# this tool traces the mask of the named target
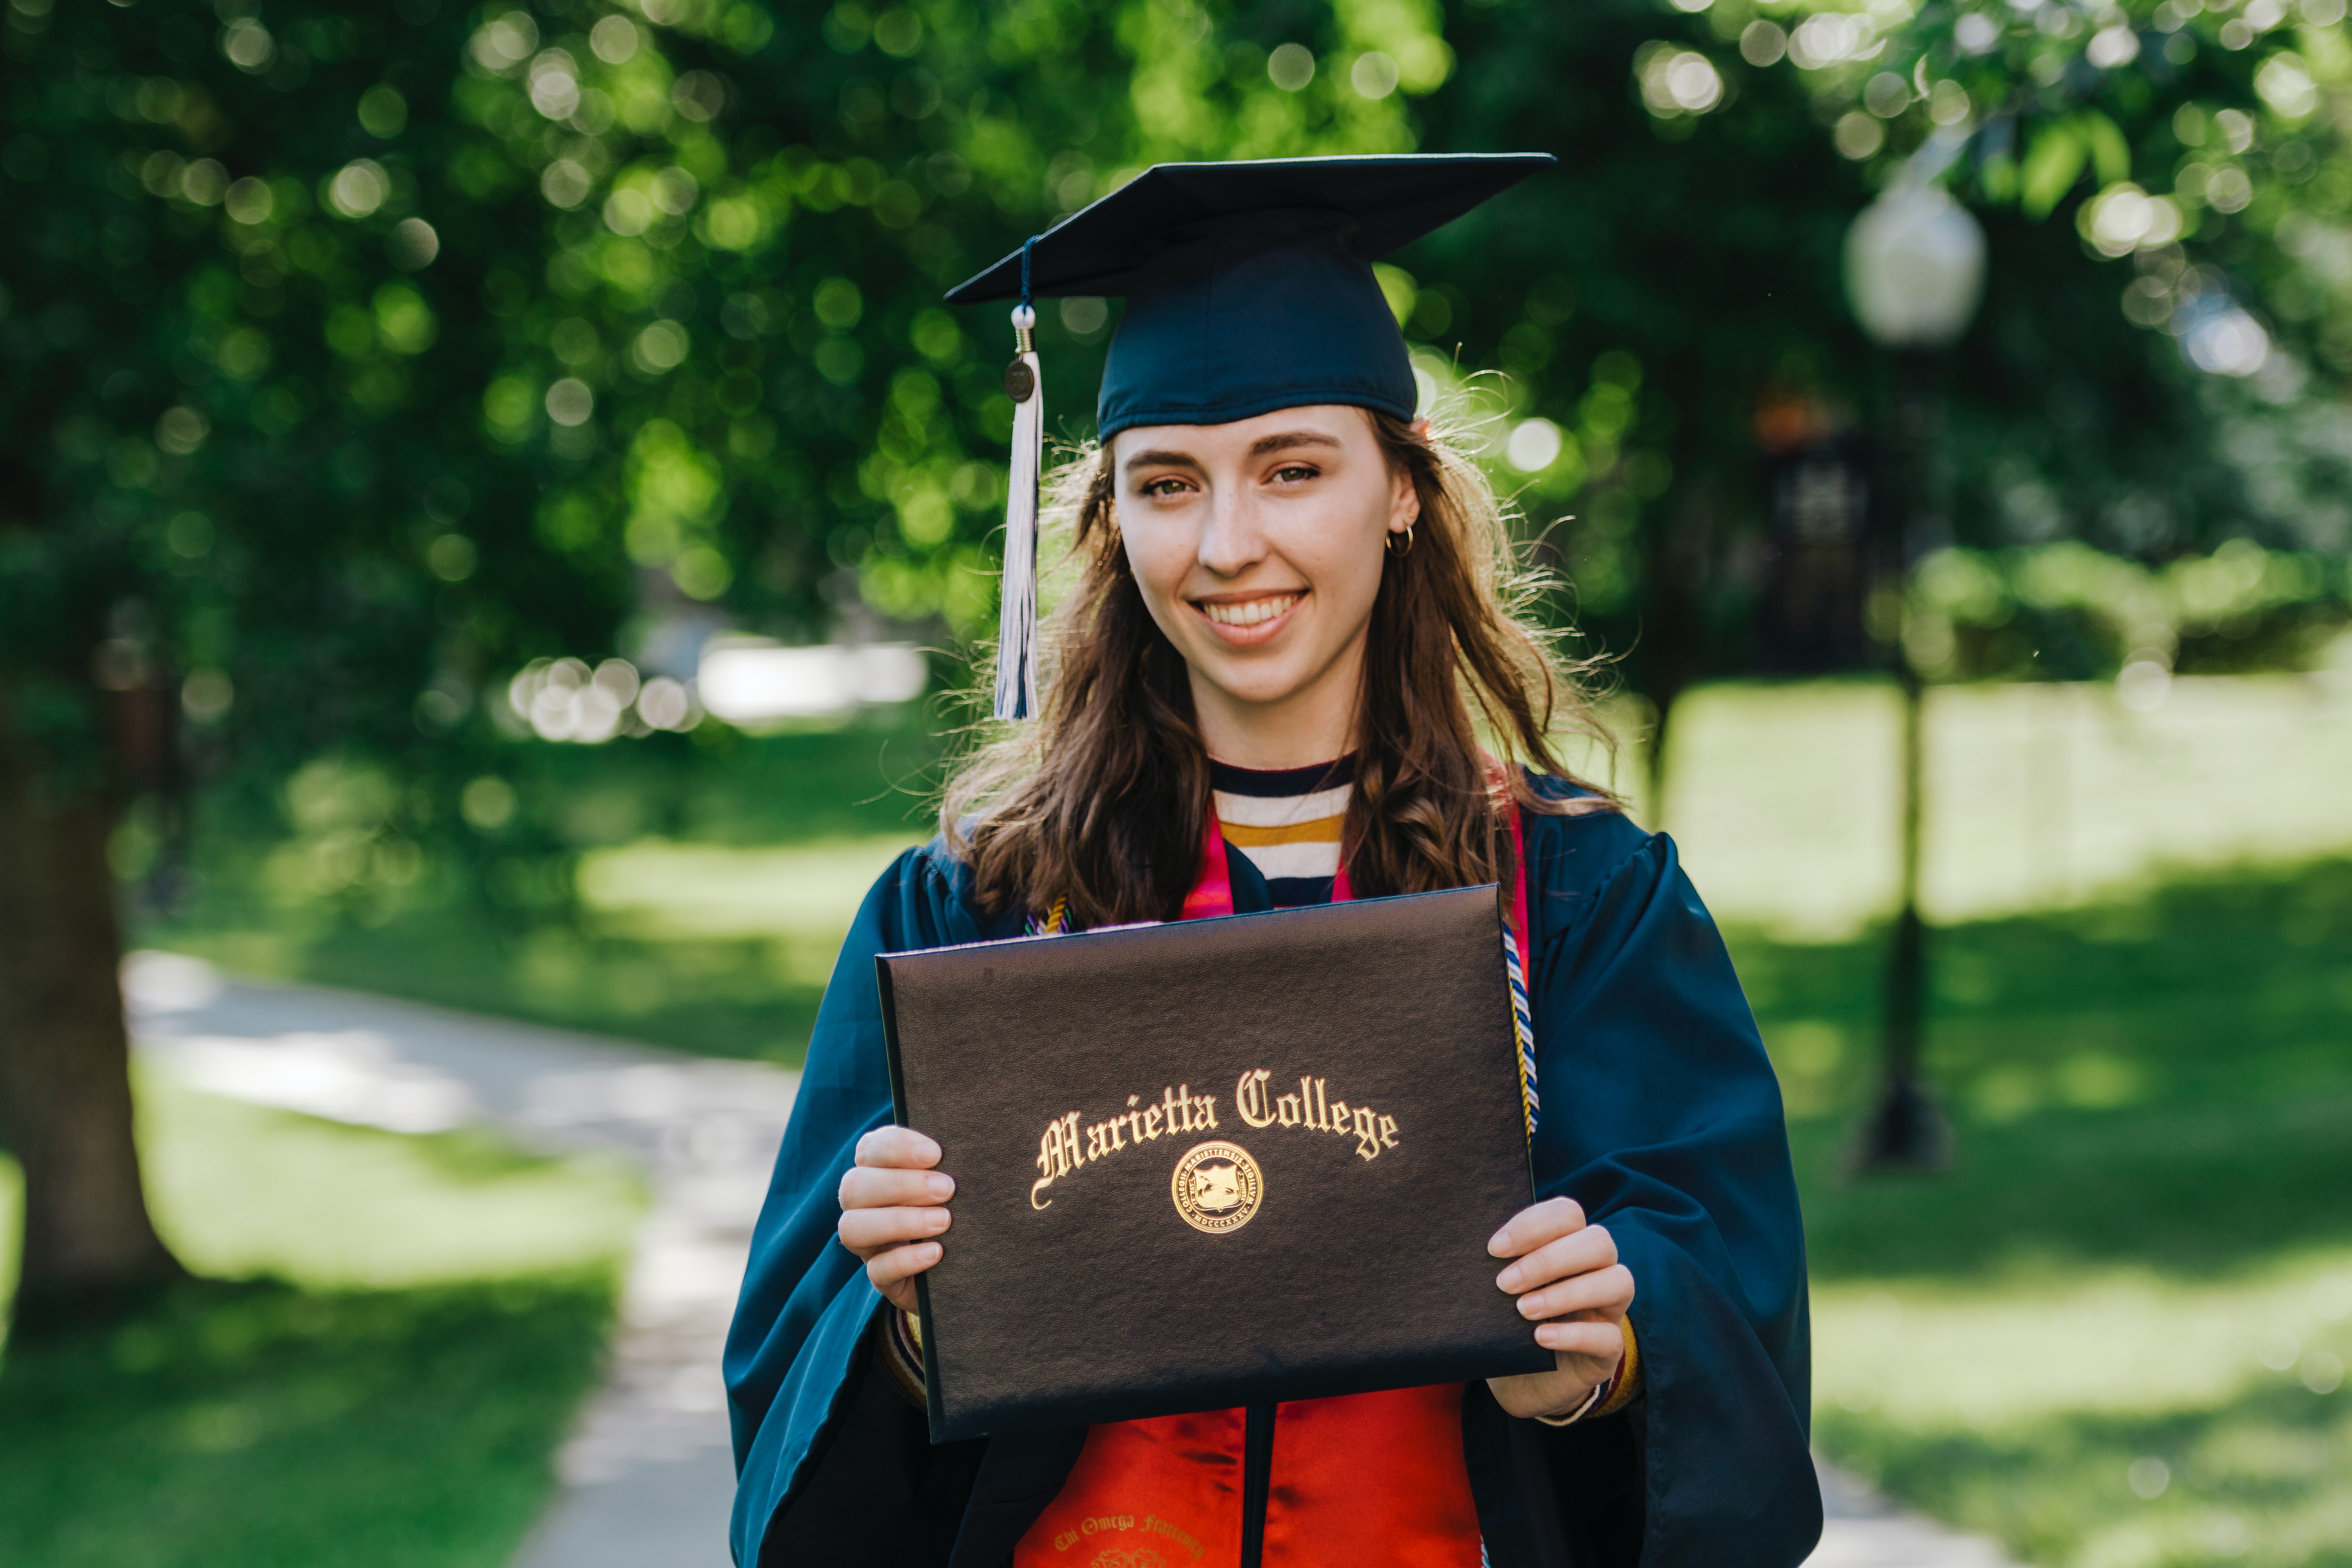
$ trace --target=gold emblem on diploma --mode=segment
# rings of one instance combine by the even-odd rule
[[[1213,1235],[1227,1234],[1247,1223],[1259,1209],[1264,1189],[1262,1173],[1254,1157],[1235,1143],[1211,1141],[1195,1145],[1178,1161],[1171,1180],[1171,1195],[1177,1211],[1192,1227]]]

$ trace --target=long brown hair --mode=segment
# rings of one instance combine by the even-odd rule
[[[1551,738],[1563,731],[1610,742],[1581,684],[1594,663],[1566,661],[1528,612],[1546,583],[1520,563],[1506,512],[1482,471],[1444,437],[1388,415],[1367,410],[1390,465],[1409,474],[1422,506],[1412,549],[1386,557],[1368,634],[1353,793],[1342,835],[1345,863],[1359,895],[1402,893],[1509,879],[1508,805],[1544,815],[1617,808],[1613,796],[1585,783],[1583,797],[1564,801],[1531,791],[1517,764],[1567,778]],[[948,845],[974,866],[981,903],[1045,912],[1061,900],[1080,927],[1174,916],[1195,877],[1210,794],[1209,761],[1195,724],[1186,663],[1150,615],[1118,533],[1110,450],[1083,452],[1054,476],[1050,513],[1072,527],[1077,579],[1041,632],[1040,718],[977,747],[952,771],[940,816]]]

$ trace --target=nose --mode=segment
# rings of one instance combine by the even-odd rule
[[[1246,485],[1218,485],[1212,488],[1203,529],[1196,550],[1196,561],[1210,573],[1223,578],[1237,577],[1265,558],[1266,548],[1255,501]]]

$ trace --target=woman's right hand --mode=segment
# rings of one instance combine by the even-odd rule
[[[933,1140],[907,1127],[888,1126],[871,1131],[859,1141],[854,1164],[840,1183],[839,1200],[843,1211],[836,1231],[842,1244],[865,1261],[868,1279],[891,1304],[910,1313],[917,1307],[914,1277],[938,1263],[943,1247],[934,1239],[950,1226],[950,1214],[943,1205],[955,1191],[954,1178],[934,1170],[943,1152]]]

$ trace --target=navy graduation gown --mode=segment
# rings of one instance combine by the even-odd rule
[[[1821,1532],[1821,1501],[1808,1454],[1810,1344],[1802,1234],[1777,1083],[1722,942],[1666,838],[1604,814],[1525,817],[1541,1117],[1532,1153],[1538,1197],[1568,1194],[1610,1230],[1637,1284],[1631,1314],[1642,1353],[1642,1395],[1621,1415],[1559,1429],[1507,1416],[1478,1384],[1465,1397],[1464,1451],[1494,1568],[1709,1568],[1800,1564]],[[873,955],[1021,934],[1021,916],[984,914],[971,898],[971,874],[934,842],[900,857],[873,887],[848,934],[817,1019],[794,1111],[757,1229],[724,1363],[740,1479],[730,1535],[738,1564],[860,1563],[1000,1568],[1077,1458],[1084,1429],[930,1446],[925,1422],[871,1363],[870,1328],[883,1302],[835,1235],[838,1186],[861,1135],[892,1119]],[[1237,913],[1270,908],[1263,879],[1244,856],[1228,854]]]

